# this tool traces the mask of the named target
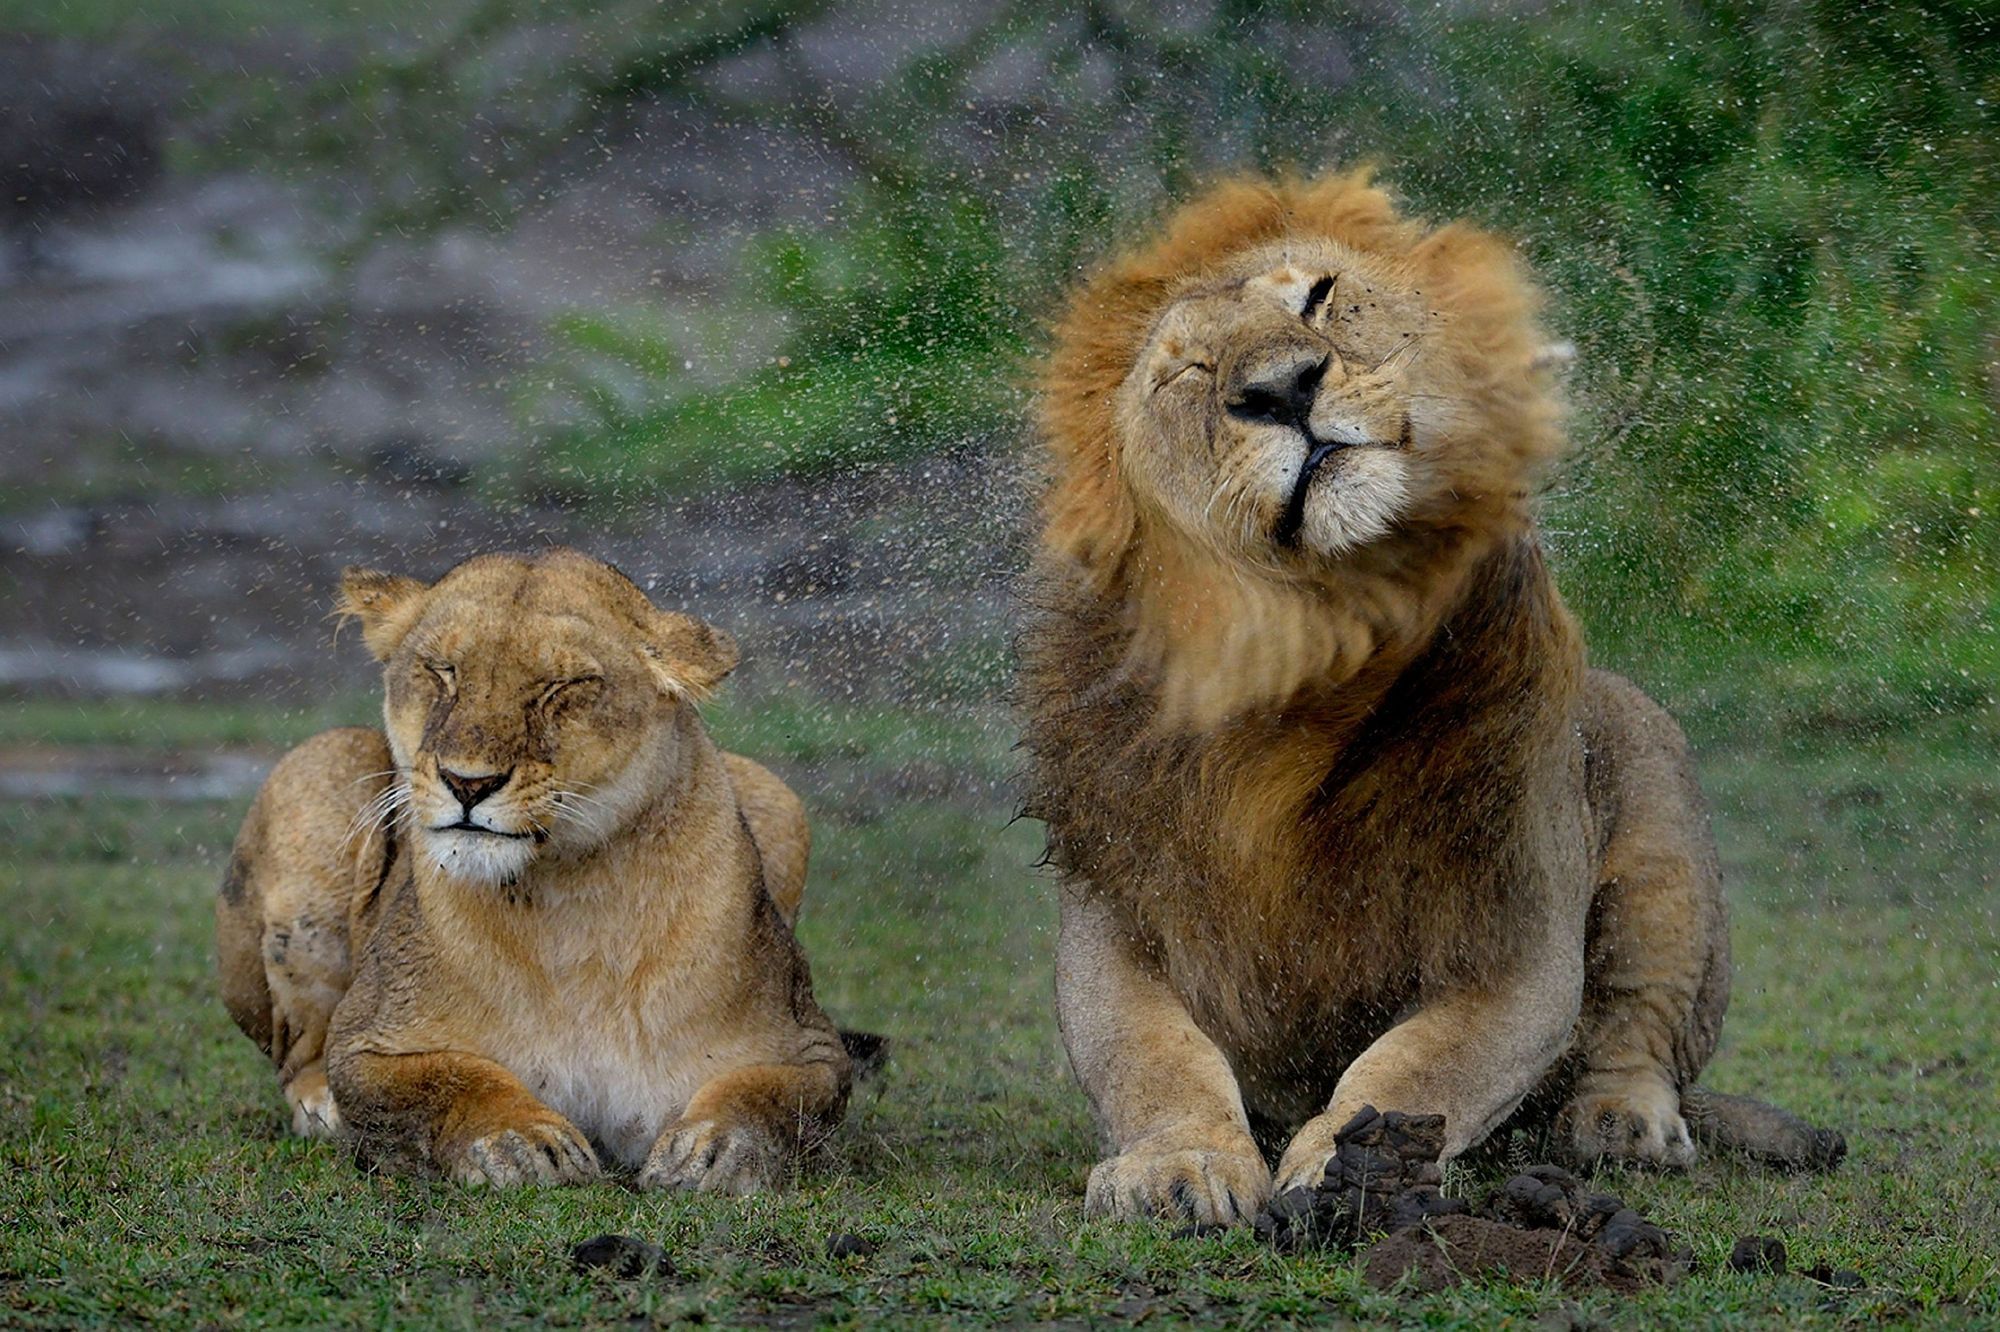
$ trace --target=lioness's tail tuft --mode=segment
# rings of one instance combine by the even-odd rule
[[[1837,1167],[1848,1151],[1845,1137],[1835,1129],[1816,1128],[1786,1110],[1749,1097],[1719,1093],[1697,1086],[1683,1092],[1681,1110],[1694,1137],[1705,1146],[1742,1153],[1763,1164],[1791,1171],[1828,1172]]]
[[[854,1079],[859,1082],[880,1074],[888,1062],[890,1043],[889,1037],[874,1033],[840,1029],[837,1033],[852,1064]]]

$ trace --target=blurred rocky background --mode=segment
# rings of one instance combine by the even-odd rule
[[[1185,4],[760,0],[340,2],[0,0],[0,695],[17,778],[89,700],[146,698],[138,739],[170,740],[172,706],[240,704],[312,717],[369,694],[373,675],[351,634],[337,644],[325,611],[340,566],[363,562],[431,576],[475,550],[568,541],[616,561],[656,595],[735,629],[747,648],[739,695],[1004,719],[1008,577],[1022,564],[1030,477],[1025,425],[1036,333],[1062,285],[1185,191],[1231,169],[1318,169],[1372,159],[1416,211],[1469,216],[1513,234],[1551,289],[1550,326],[1579,349],[1570,387],[1577,451],[1546,497],[1549,536],[1598,653],[1661,692],[1706,745],[1945,730],[1979,754],[1996,747],[2000,596],[2000,32],[1980,4]]]

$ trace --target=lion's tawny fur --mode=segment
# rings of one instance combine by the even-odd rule
[[[1540,469],[1563,443],[1531,287],[1503,242],[1463,225],[1427,230],[1358,172],[1315,181],[1232,181],[1190,202],[1153,238],[1079,286],[1058,323],[1043,379],[1041,426],[1049,474],[1019,662],[1031,765],[1029,811],[1046,821],[1064,909],[1057,986],[1066,1042],[1112,1151],[1090,1178],[1091,1210],[1241,1220],[1273,1186],[1253,1137],[1283,1144],[1277,1186],[1314,1180],[1340,1123],[1360,1105],[1446,1115],[1449,1155],[1479,1140],[1530,1097],[1560,1112],[1573,1151],[1683,1164],[1693,1153],[1677,1100],[1711,1055],[1727,996],[1726,923],[1708,821],[1683,738],[1668,717],[1627,682],[1593,670],[1541,556],[1530,508]]]
[[[809,840],[802,805],[773,773],[712,745],[693,706],[736,662],[729,637],[687,617],[655,610],[622,574],[572,551],[471,560],[429,587],[414,580],[351,569],[340,599],[385,667],[385,729],[345,728],[310,739],[279,762],[246,817],[217,906],[219,974],[229,1012],[275,1063],[299,1133],[351,1135],[372,1160],[499,1184],[588,1178],[604,1157],[637,1171],[640,1185],[745,1191],[777,1184],[794,1153],[840,1121],[849,1087],[849,1060],[819,1007],[790,925],[803,891]]]

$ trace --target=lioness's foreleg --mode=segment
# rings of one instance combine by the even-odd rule
[[[1569,1043],[1579,1009],[1583,976],[1581,940],[1546,937],[1524,953],[1523,970],[1482,987],[1457,989],[1424,999],[1417,1011],[1386,1032],[1350,1064],[1337,1083],[1327,1111],[1307,1122],[1288,1146],[1277,1171],[1277,1190],[1319,1183],[1339,1131],[1362,1107],[1445,1116],[1443,1159],[1449,1160],[1483,1138],[1538,1085]]]
[[[1093,1168],[1086,1189],[1086,1215],[1178,1217],[1205,1224],[1229,1224],[1253,1218],[1269,1197],[1271,1174],[1251,1135],[1235,1074],[1217,1046],[1200,1029],[1109,904],[1066,887],[1062,899],[1057,975],[1058,1015],[1071,1062],[1114,1154]]]
[[[349,1125],[368,1154],[387,1163],[420,1157],[459,1183],[505,1185],[578,1182],[598,1175],[600,1166],[587,1139],[568,1119],[539,1100],[511,1073],[493,1060],[452,1051],[386,1055],[360,1052],[336,1044],[327,1064],[330,1083]]]
[[[836,1039],[814,1040],[812,1052],[824,1056],[804,1063],[751,1065],[714,1078],[696,1093],[679,1119],[660,1134],[637,1178],[641,1188],[672,1188],[742,1195],[777,1188],[788,1165],[798,1152],[824,1137],[840,1121],[847,1094],[846,1062]]]

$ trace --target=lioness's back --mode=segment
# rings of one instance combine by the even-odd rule
[[[810,847],[810,833],[803,803],[781,778],[754,760],[738,754],[725,752],[723,756],[742,814],[761,858],[766,889],[787,923],[795,921],[804,893]]]

